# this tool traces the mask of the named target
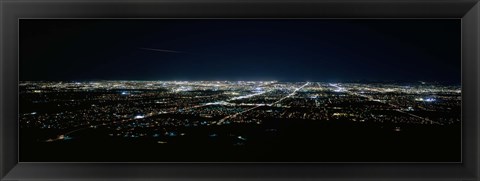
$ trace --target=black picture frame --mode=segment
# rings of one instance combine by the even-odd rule
[[[0,53],[1,57],[0,66],[0,180],[188,180],[192,179],[205,180],[452,180],[475,181],[480,179],[479,109],[480,31],[480,4],[478,0],[302,0],[298,1],[290,0],[144,0],[137,1],[132,0],[0,0]],[[462,18],[462,146],[462,163],[298,163],[169,163],[18,163],[18,96],[18,21],[22,18]]]

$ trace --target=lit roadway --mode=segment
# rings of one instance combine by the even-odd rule
[[[289,98],[296,94],[296,92],[302,89],[306,86],[310,84],[311,83],[307,82],[305,84],[300,87],[296,89],[290,94],[286,96],[271,104],[268,105],[271,106],[276,104],[284,100],[285,99]]]
[[[227,116],[221,119],[217,122],[217,125],[221,125],[224,121],[228,119],[237,117],[237,116],[247,112],[255,109],[262,106],[265,106],[265,104],[261,104],[256,106],[241,112],[236,113],[232,115]],[[282,101],[287,98],[291,97],[296,94],[296,92],[300,90],[306,86],[309,85],[309,82],[306,83],[300,87],[296,89],[290,94],[286,96],[271,104],[268,104],[268,106],[271,106],[276,104]]]
[[[66,136],[75,132],[89,128],[89,127],[104,126],[108,124],[112,125],[121,123],[120,124],[134,120],[142,119],[163,114],[168,114],[177,112],[181,110],[182,111],[190,110],[192,109],[199,108],[211,105],[220,104],[222,101],[218,102],[214,102],[206,103],[189,107],[178,109],[165,112],[160,112],[154,113],[154,112],[147,114],[144,116],[140,118],[131,118],[115,121],[111,121],[111,122],[94,125],[90,125],[86,127],[81,127],[58,136],[58,138],[53,140],[53,141],[60,140]],[[264,91],[242,96],[235,97],[228,100],[226,101],[229,101],[243,99],[264,94],[270,91],[272,90],[267,91]],[[259,105],[255,107],[239,113],[237,113],[233,116],[236,116],[243,113],[254,109],[261,106],[262,105]],[[221,120],[220,121],[218,125],[219,125],[228,118],[230,118],[230,116],[228,116]],[[295,92],[299,90],[298,88]],[[303,85],[302,88],[304,87]]]
[[[379,102],[390,106],[394,108],[395,108],[395,110],[401,113],[407,114],[413,117],[421,119],[425,121],[431,122],[436,124],[440,124],[439,122],[431,120],[427,118],[421,117],[419,116],[408,112],[402,111],[400,106],[396,105],[390,103],[382,102],[379,100],[373,98],[373,97],[361,94],[359,94],[355,92],[349,91],[346,89],[341,87],[336,84],[330,84],[330,86],[335,87],[337,91],[342,91],[347,93],[348,94],[362,97],[366,98],[371,101]]]

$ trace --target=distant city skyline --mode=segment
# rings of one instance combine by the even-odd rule
[[[20,24],[20,81],[42,81],[139,80],[194,80],[235,81],[242,80],[336,82],[353,82],[357,81],[372,82],[414,82],[418,81],[460,83],[461,73],[461,44],[460,20],[448,19],[306,19],[292,20],[252,19],[229,20],[221,19],[139,19],[135,20],[119,19],[101,20],[83,19],[21,19]]]

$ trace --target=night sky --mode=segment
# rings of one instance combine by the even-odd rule
[[[460,83],[461,71],[461,19],[311,19],[282,20],[266,19],[125,19],[92,19],[88,20],[72,19],[57,20],[21,19],[20,24],[20,80],[58,80],[77,81],[100,80],[268,80],[291,81],[337,81],[341,82],[360,81],[429,81]]]

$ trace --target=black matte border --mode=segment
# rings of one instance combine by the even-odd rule
[[[473,181],[480,179],[479,140],[479,90],[480,4],[477,0],[304,0],[297,1],[289,0],[172,0],[63,0],[0,0],[0,71],[0,180],[85,180],[120,180],[186,180],[190,179],[209,180],[363,180],[463,180]],[[463,163],[427,163],[423,164],[407,163],[339,163],[335,164],[319,163],[273,164],[235,163],[149,163],[18,163],[17,136],[18,51],[17,42],[18,22],[19,18],[462,18],[462,55]]]

